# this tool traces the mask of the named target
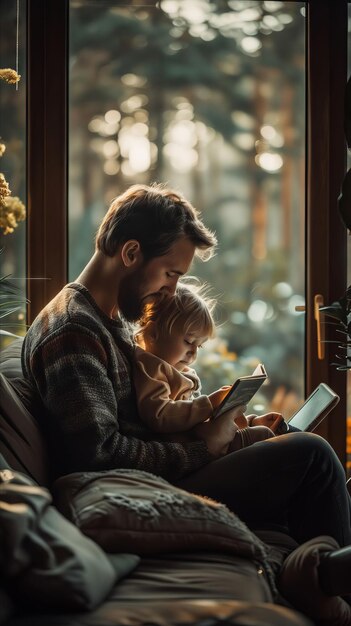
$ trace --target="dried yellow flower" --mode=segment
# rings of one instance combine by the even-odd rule
[[[19,222],[24,220],[26,216],[26,210],[24,205],[18,197],[7,197],[0,205],[0,227],[3,231],[4,235],[12,233],[17,226]]]
[[[3,174],[1,172],[0,175],[0,204],[4,201],[6,197],[10,195],[11,191],[7,182]]]
[[[6,149],[6,146],[4,144],[0,143],[0,157],[3,156],[4,153]]]
[[[15,70],[8,68],[4,68],[6,69],[0,69],[0,79],[1,79],[8,83],[13,84],[17,83],[20,79],[21,77]]]
[[[6,205],[8,208],[14,215],[17,222],[22,221],[25,219],[26,215],[26,211],[25,206],[21,200],[17,197],[16,196],[14,197],[10,197],[6,199]]]

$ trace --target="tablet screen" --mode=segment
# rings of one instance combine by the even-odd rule
[[[324,383],[321,383],[306,400],[302,406],[291,418],[287,423],[303,431],[312,431],[327,415],[337,403],[339,400],[339,396]]]

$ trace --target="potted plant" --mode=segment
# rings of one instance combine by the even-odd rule
[[[344,295],[339,299],[331,304],[321,308],[320,310],[324,315],[333,319],[336,327],[336,339],[327,341],[327,343],[333,343],[338,345],[335,354],[337,362],[333,364],[341,371],[351,369],[351,285],[349,285]]]

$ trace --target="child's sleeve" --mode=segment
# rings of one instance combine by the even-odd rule
[[[264,426],[253,426],[249,427],[243,428],[237,431],[231,443],[229,448],[229,452],[233,452],[240,449],[247,447],[257,442],[265,440],[271,438],[275,436],[273,432],[268,427]]]

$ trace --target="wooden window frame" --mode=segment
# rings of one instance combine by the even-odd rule
[[[316,321],[314,315],[314,295],[322,294],[325,305],[335,301],[345,293],[347,281],[347,232],[339,216],[337,202],[346,168],[346,142],[344,132],[344,107],[347,76],[347,0],[311,0],[308,4],[306,93],[307,97],[306,192],[306,246],[309,251],[306,261],[306,396],[323,380],[339,394],[340,400],[337,411],[316,430],[330,442],[345,466],[346,460],[346,426],[347,382],[346,375],[330,364],[334,361],[335,345],[325,343],[325,360],[319,360],[317,356],[317,342]],[[331,339],[331,326],[325,323],[325,340]]]
[[[67,88],[68,22],[69,0],[28,0],[27,19],[27,57],[28,69],[27,92],[27,187],[28,191],[27,206],[27,273],[28,283],[27,294],[29,301],[27,314],[28,324],[32,321],[45,304],[51,300],[67,281],[67,119],[68,115]]]

